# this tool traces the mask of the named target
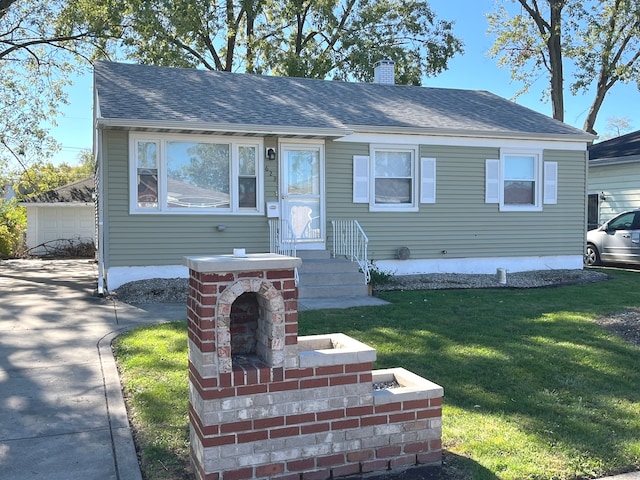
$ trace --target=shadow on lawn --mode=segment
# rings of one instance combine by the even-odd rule
[[[598,315],[597,296],[583,304],[584,291],[577,299],[571,286],[558,289],[520,291],[470,290],[443,293],[435,291],[399,292],[382,295],[396,304],[372,309],[351,309],[348,319],[334,311],[327,311],[306,324],[306,313],[301,319],[302,334],[321,333],[312,330],[341,331],[375,347],[378,353],[375,368],[404,367],[443,386],[445,391],[445,407],[451,406],[473,415],[488,415],[507,422],[513,430],[535,439],[537,447],[552,453],[559,446],[577,477],[600,473],[598,469],[617,470],[637,461],[627,447],[636,441],[639,427],[640,383],[640,349],[607,334],[591,320]],[[633,293],[620,304],[640,305],[639,298]],[[586,452],[587,459],[581,458],[580,452]],[[407,304],[416,306],[408,310]]]

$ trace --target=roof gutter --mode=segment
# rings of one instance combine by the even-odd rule
[[[573,141],[578,142],[592,142],[598,137],[585,132],[580,134],[580,132],[565,134],[512,132],[485,130],[468,130],[418,127],[399,127],[359,125],[346,125],[355,133],[395,134],[416,135],[442,136],[446,137],[491,138],[523,140]]]
[[[275,125],[261,125],[179,121],[161,121],[132,119],[106,118],[96,118],[95,124],[97,128],[112,128],[133,129],[182,131],[223,132],[231,134],[259,135],[270,136],[293,136],[337,138],[352,134],[353,130],[346,128],[332,128],[294,127]]]

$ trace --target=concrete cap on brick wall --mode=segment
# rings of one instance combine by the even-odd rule
[[[233,272],[263,270],[285,270],[297,268],[303,263],[300,258],[268,253],[259,253],[257,254],[248,254],[242,257],[231,255],[191,256],[183,256],[183,264],[190,269],[200,273],[215,272]]]

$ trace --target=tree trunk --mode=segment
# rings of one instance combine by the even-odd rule
[[[550,69],[550,81],[553,116],[554,119],[564,121],[563,70],[561,39],[562,28],[561,21],[562,10],[564,5],[564,0],[552,0],[550,3],[551,12],[549,37],[547,44],[549,53]]]

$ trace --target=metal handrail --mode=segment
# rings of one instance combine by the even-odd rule
[[[357,220],[332,220],[333,237],[332,256],[342,255],[351,261],[356,261],[364,275],[365,284],[368,284],[371,278],[370,269],[370,262],[367,255],[368,243],[368,238],[361,226]]]
[[[293,257],[297,257],[297,241],[295,232],[291,223],[288,219],[274,218],[268,219],[270,244],[270,253],[274,253]],[[296,286],[297,286],[299,282],[298,271],[296,267],[294,274]]]

